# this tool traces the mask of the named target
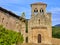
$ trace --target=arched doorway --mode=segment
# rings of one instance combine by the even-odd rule
[[[41,36],[42,35],[38,34],[38,43],[41,43]]]

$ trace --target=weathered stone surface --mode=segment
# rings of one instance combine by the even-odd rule
[[[26,33],[25,34],[26,26],[24,20],[26,20],[22,18],[17,16],[17,15],[11,12],[10,12],[7,10],[0,7],[0,25],[2,25],[6,28],[10,30],[12,30],[18,32],[20,31],[23,35],[25,37],[27,35],[25,35]],[[25,39],[24,37],[24,41]],[[19,19],[20,18],[22,19]]]
[[[52,34],[52,30],[51,25],[52,27],[51,22],[51,14],[49,12],[47,15],[46,10],[46,5],[41,4],[43,5],[38,4],[34,4],[34,6],[32,3],[31,9],[32,7],[32,12],[31,10],[32,14],[31,18],[32,19],[28,20],[28,35],[29,39],[28,42],[31,43],[37,43],[38,45],[38,40],[42,40],[41,41],[40,43],[47,44],[51,44],[52,42],[51,43]],[[38,37],[39,33],[41,36],[40,37],[42,38],[38,39]],[[33,12],[36,10],[37,11],[37,14],[35,14],[36,12]],[[40,12],[40,10],[43,10],[43,12]],[[42,15],[42,13],[43,13],[43,14]]]
[[[60,45],[59,41],[60,43],[60,40],[58,39],[53,39],[52,36],[52,26],[51,17],[51,13],[46,13],[46,9],[47,5],[42,3],[33,3],[35,4],[31,4],[31,18],[29,19],[27,24],[29,25],[27,25],[28,33],[26,33],[26,20],[28,19],[24,19],[21,17],[19,17],[14,14],[13,13],[6,10],[2,8],[0,8],[0,25],[2,25],[6,28],[11,30],[19,32],[19,31],[23,34],[24,40],[23,44],[24,42],[24,44],[21,45]],[[26,37],[28,37],[28,43],[26,43]]]

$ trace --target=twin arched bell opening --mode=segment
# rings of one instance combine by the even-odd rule
[[[38,10],[39,9],[35,8],[34,12],[38,12]]]
[[[38,9],[36,7],[34,10],[34,14],[37,15],[38,13]]]
[[[34,10],[34,14],[37,15],[38,13],[38,9],[36,7]],[[44,10],[41,8],[40,10],[40,14],[43,15],[44,14]]]
[[[44,13],[44,11],[41,7],[40,12],[40,14],[43,15]]]

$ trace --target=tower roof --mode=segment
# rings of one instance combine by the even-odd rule
[[[46,5],[47,7],[47,4],[42,2],[37,2],[35,3],[30,4],[33,5]]]

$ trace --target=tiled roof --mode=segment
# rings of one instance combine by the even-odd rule
[[[40,2],[36,2],[38,3],[33,3],[30,5],[34,5],[38,4],[43,5],[48,5],[46,3]]]
[[[9,14],[10,15],[19,19],[23,19],[23,18],[10,11],[7,10],[1,7],[0,6],[0,11],[2,11]]]

